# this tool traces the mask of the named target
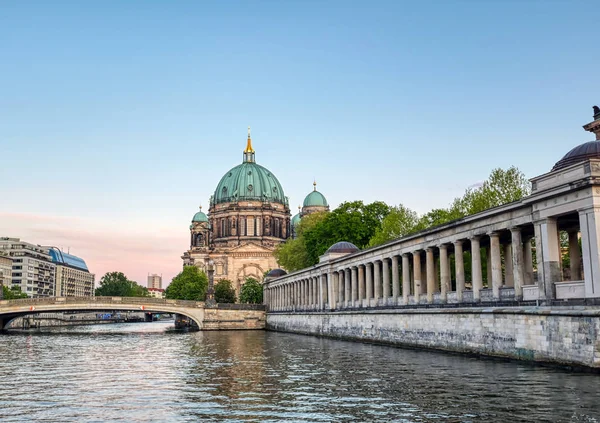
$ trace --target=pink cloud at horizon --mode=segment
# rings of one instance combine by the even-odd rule
[[[149,231],[147,226],[131,224],[126,228],[121,228],[115,223],[86,218],[20,213],[0,213],[0,236],[17,238],[31,243],[58,247],[85,260],[90,271],[96,275],[96,286],[104,274],[111,271],[121,271],[131,279],[146,287],[147,273],[163,274],[163,288],[167,285],[176,274],[180,272],[182,267],[181,254],[187,247],[187,234],[179,229],[154,227]]]

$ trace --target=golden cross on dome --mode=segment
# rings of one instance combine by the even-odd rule
[[[250,127],[248,127],[248,131],[247,146],[244,152],[245,153],[254,153],[252,146],[251,136]]]

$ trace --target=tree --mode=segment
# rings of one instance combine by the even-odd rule
[[[17,286],[13,286],[10,288],[7,287],[2,285],[2,298],[0,298],[1,299],[7,300],[20,299],[28,298],[28,294],[21,292],[21,288]]]
[[[133,297],[143,297],[148,296],[148,290],[135,282],[130,280],[121,272],[108,272],[101,278],[99,287],[95,291],[95,296],[110,296]]]
[[[204,301],[206,298],[206,292],[208,285],[208,279],[205,273],[201,271],[195,266],[185,266],[182,272],[175,276],[165,291],[166,298],[171,299],[175,299],[199,301]]]
[[[306,248],[310,265],[316,264],[320,256],[332,245],[340,241],[347,241],[355,244],[358,248],[362,249],[368,246],[371,239],[381,226],[383,220],[390,211],[390,207],[379,201],[366,205],[361,201],[343,202],[338,208],[327,214],[323,220],[304,233]]]
[[[231,281],[226,279],[222,279],[216,283],[214,287],[215,292],[214,293],[215,301],[218,303],[236,303],[236,294]]]
[[[417,213],[401,204],[390,208],[390,212],[383,218],[381,225],[375,232],[369,243],[369,247],[375,246],[410,234],[416,231],[416,228],[419,221],[419,218]]]
[[[306,240],[304,234],[309,231],[326,218],[327,212],[317,212],[303,217],[297,227],[297,239],[289,239],[284,243],[280,244],[275,248],[274,255],[279,265],[283,268],[291,272],[305,268],[314,264],[311,260],[307,249]]]
[[[255,279],[249,276],[245,281],[241,288],[239,297],[240,303],[258,304],[262,304],[263,300],[263,288],[261,284]]]

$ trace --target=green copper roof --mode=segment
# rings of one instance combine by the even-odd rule
[[[307,195],[304,200],[303,205],[304,207],[315,206],[320,206],[327,207],[328,205],[327,201],[323,195],[319,192],[315,190]]]
[[[300,223],[301,217],[299,212],[298,214],[294,215],[291,221],[291,223],[292,227],[295,226]]]
[[[275,176],[267,169],[259,165],[252,161],[247,161],[235,167],[224,175],[217,186],[212,200],[214,204],[229,202],[236,202],[242,200],[256,200],[268,202],[273,202],[287,205],[288,201],[284,194],[283,188]]]
[[[205,213],[204,214],[201,210],[195,214],[192,220],[192,222],[208,222],[208,219]]]

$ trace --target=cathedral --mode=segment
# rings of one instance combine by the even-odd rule
[[[248,277],[252,277],[262,282],[266,272],[279,267],[273,255],[275,247],[293,235],[294,226],[298,224],[302,216],[319,211],[328,211],[329,207],[324,196],[314,188],[306,197],[298,214],[291,219],[289,202],[279,181],[271,171],[256,163],[250,132],[248,131],[247,145],[243,153],[243,161],[224,174],[210,199],[208,214],[203,213],[202,208],[193,217],[190,227],[190,248],[182,256],[184,266],[193,265],[205,271],[209,262],[214,263],[214,280],[227,279],[232,281],[238,295],[241,286]]]

